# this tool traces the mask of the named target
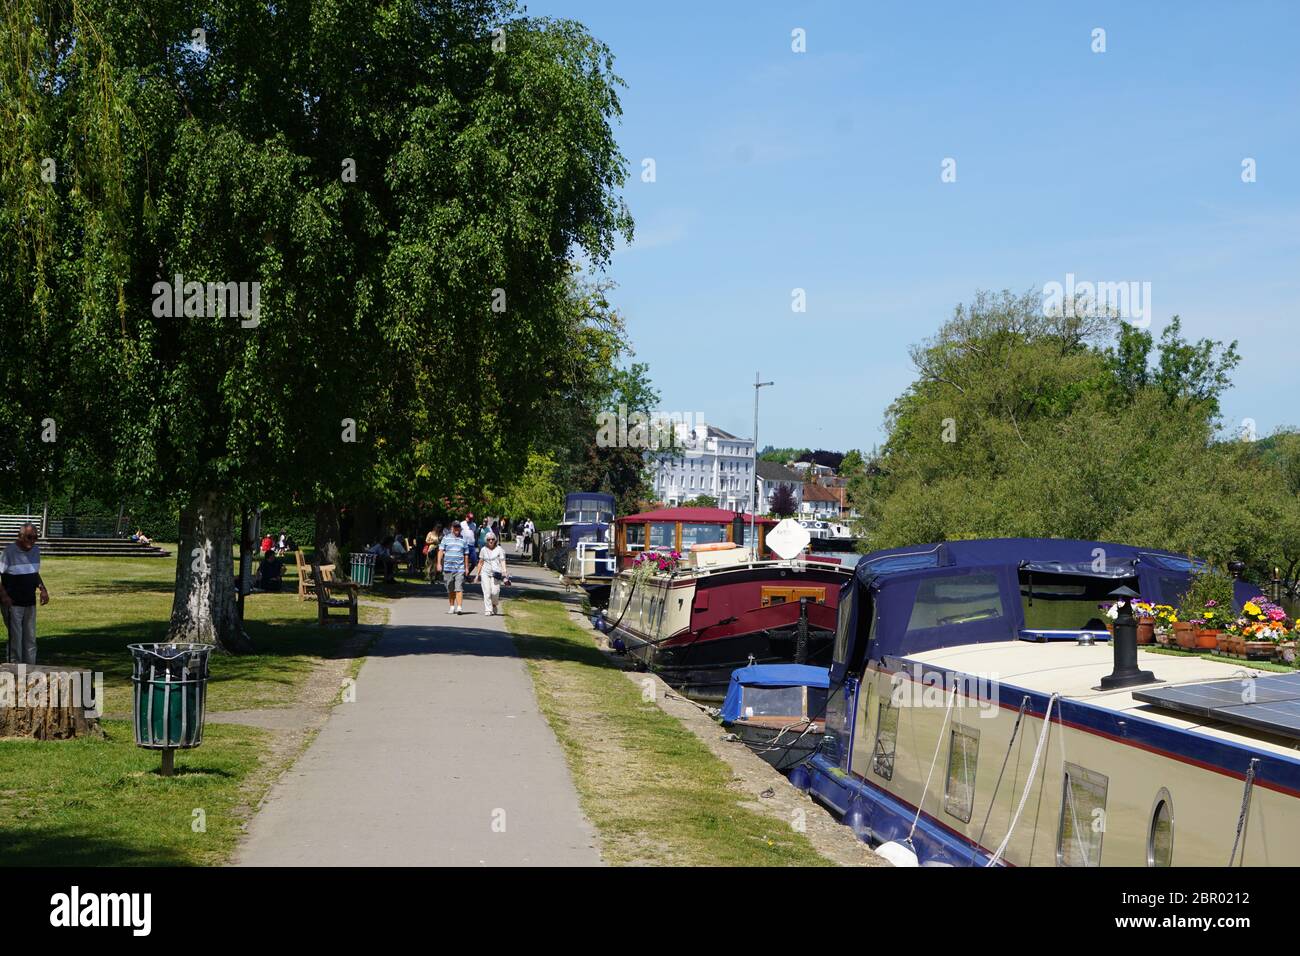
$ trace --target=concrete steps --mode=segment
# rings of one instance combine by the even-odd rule
[[[63,538],[44,538],[38,541],[43,558],[56,557],[90,557],[165,558],[170,556],[171,552],[155,546],[138,544],[127,539],[101,538]]]

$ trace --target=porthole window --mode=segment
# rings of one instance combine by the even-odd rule
[[[1153,867],[1168,867],[1172,865],[1172,854],[1174,834],[1171,797],[1167,789],[1162,788],[1157,795],[1151,818],[1147,846],[1147,865]]]

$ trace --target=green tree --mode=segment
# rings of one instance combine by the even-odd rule
[[[18,339],[51,347],[20,372],[6,371],[0,425],[30,437],[32,408],[53,408],[64,429],[55,449],[22,447],[13,485],[61,482],[74,467],[110,496],[132,493],[177,500],[181,512],[180,543],[170,637],[241,649],[230,558],[234,513],[247,501],[291,501],[328,511],[341,496],[380,503],[459,490],[471,494],[521,471],[551,399],[552,372],[574,343],[568,305],[568,256],[578,248],[599,268],[630,221],[616,191],[626,172],[609,127],[619,110],[610,52],[575,23],[524,18],[508,2],[260,3],[231,0],[207,7],[184,0],[16,0],[7,7],[0,92],[5,269],[0,316]],[[260,310],[239,317],[184,284],[181,315],[162,307],[177,275],[186,283],[259,282]],[[61,383],[43,402],[22,377]],[[46,156],[61,170],[52,183],[38,176]]]
[[[1221,562],[1238,557],[1257,569],[1280,545],[1279,530],[1287,525],[1279,475],[1264,468],[1247,443],[1216,438],[1218,401],[1237,359],[1235,348],[1207,340],[1186,344],[1174,318],[1155,345],[1150,335],[1106,318],[1044,316],[1037,295],[979,294],[969,307],[961,307],[935,337],[912,350],[918,378],[887,411],[888,438],[874,467],[850,480],[849,498],[863,515],[873,548],[959,538],[1010,536],[1049,536],[1121,541],[1194,553]]]

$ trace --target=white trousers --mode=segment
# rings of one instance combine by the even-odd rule
[[[481,585],[485,610],[499,611],[500,605],[501,582],[497,581],[490,572],[485,571],[481,576]]]

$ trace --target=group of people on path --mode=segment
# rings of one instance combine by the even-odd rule
[[[504,549],[501,544],[502,536],[509,524],[505,519],[487,519],[480,525],[476,523],[472,512],[462,521],[453,521],[449,527],[438,527],[429,531],[425,538],[426,576],[431,584],[440,579],[448,589],[448,614],[463,614],[464,591],[466,580],[479,582],[482,589],[485,615],[501,615],[501,589],[510,582]]]

